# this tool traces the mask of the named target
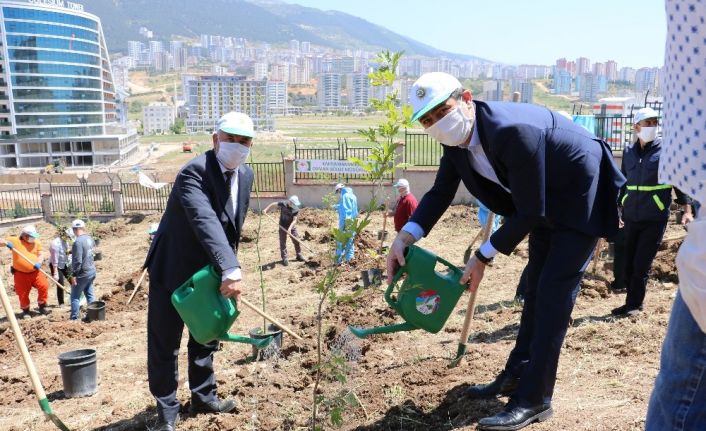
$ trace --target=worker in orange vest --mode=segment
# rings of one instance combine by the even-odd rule
[[[0,239],[0,246],[6,246],[12,250],[13,259],[11,271],[14,277],[15,290],[19,298],[22,311],[21,318],[30,318],[30,300],[29,295],[32,287],[36,288],[38,292],[37,302],[40,314],[48,314],[47,306],[48,296],[48,281],[43,273],[39,271],[44,260],[41,245],[38,241],[39,235],[34,225],[27,225],[22,230],[19,236],[6,238],[6,240]],[[17,254],[20,253],[29,259],[29,261]]]

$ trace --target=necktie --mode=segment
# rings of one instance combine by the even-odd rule
[[[228,193],[228,197],[225,208],[226,212],[232,220],[235,220],[235,215],[233,209],[232,181],[231,181],[235,171],[229,170],[224,172],[227,191]]]

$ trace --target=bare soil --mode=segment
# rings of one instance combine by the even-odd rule
[[[331,347],[349,352],[351,370],[347,384],[325,381],[321,393],[329,397],[340,391],[353,392],[361,403],[344,411],[342,430],[475,430],[478,419],[498,411],[507,399],[468,400],[461,396],[468,385],[490,381],[502,369],[514,342],[522,309],[511,301],[528,253],[526,241],[511,256],[499,256],[481,283],[472,339],[465,361],[458,368],[446,368],[456,351],[467,299],[465,294],[443,330],[435,335],[420,331],[382,335],[359,341],[347,339],[346,325],[373,326],[401,321],[384,301],[381,288],[369,288],[349,303],[328,306],[323,322],[327,355]],[[130,216],[104,224],[98,231],[103,259],[98,263],[97,296],[107,302],[107,320],[89,323],[68,322],[69,308],[54,307],[50,315],[19,321],[55,413],[74,430],[149,430],[157,420],[146,372],[146,281],[130,307],[125,304],[140,275],[148,244],[147,227],[160,216]],[[250,345],[225,343],[215,359],[219,396],[237,398],[242,406],[238,414],[188,416],[189,391],[186,375],[186,336],[182,341],[179,397],[185,409],[179,430],[297,430],[309,427],[316,355],[316,286],[330,265],[331,237],[328,228],[336,219],[331,211],[306,209],[301,212],[299,230],[303,237],[308,262],[291,262],[287,268],[279,264],[277,226],[264,217],[260,243],[262,260],[258,264],[256,249],[257,215],[248,216],[240,253],[250,300],[259,302],[257,266],[262,264],[268,299],[267,310],[291,326],[305,339],[300,343],[286,337],[281,357],[259,362],[249,361]],[[611,294],[606,287],[612,279],[609,261],[600,261],[595,274],[587,272],[562,352],[554,400],[555,416],[545,423],[533,425],[530,430],[643,430],[647,402],[659,364],[659,354],[676,288],[675,254],[680,241],[670,241],[657,256],[643,314],[633,318],[612,319],[609,311],[624,302],[624,294]],[[0,314],[0,430],[54,430],[39,410],[4,312]],[[419,244],[460,266],[466,246],[480,228],[474,210],[467,206],[451,207],[431,234]],[[88,399],[65,399],[57,358],[61,352],[88,347],[98,349],[99,391]],[[382,214],[375,214],[373,222],[358,240],[354,263],[344,267],[336,289],[339,295],[349,294],[362,284],[360,271],[376,264],[364,248],[379,246],[376,233],[382,226]],[[231,331],[243,334],[263,321],[245,309]],[[2,276],[14,306],[18,307],[9,273]],[[54,228],[41,223],[42,240],[47,247]],[[683,228],[670,225],[666,238],[683,235]],[[8,250],[0,252],[4,265],[9,264]],[[55,288],[50,289],[50,304],[56,304]],[[336,428],[326,421],[324,429]]]

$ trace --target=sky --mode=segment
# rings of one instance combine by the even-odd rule
[[[441,50],[477,56],[501,63],[553,65],[556,59],[564,57],[570,60],[586,56],[593,62],[617,61],[619,67],[627,66],[636,68],[662,66],[666,31],[664,0],[531,0],[285,0],[288,2],[325,10],[336,10],[356,16]]]

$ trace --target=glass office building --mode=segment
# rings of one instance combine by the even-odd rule
[[[137,150],[137,135],[118,120],[119,105],[113,81],[107,47],[99,18],[83,11],[83,6],[69,1],[57,0],[0,1],[0,118],[0,166],[8,168],[28,168],[43,167],[59,158],[69,167],[82,167],[114,165],[126,160]]]

